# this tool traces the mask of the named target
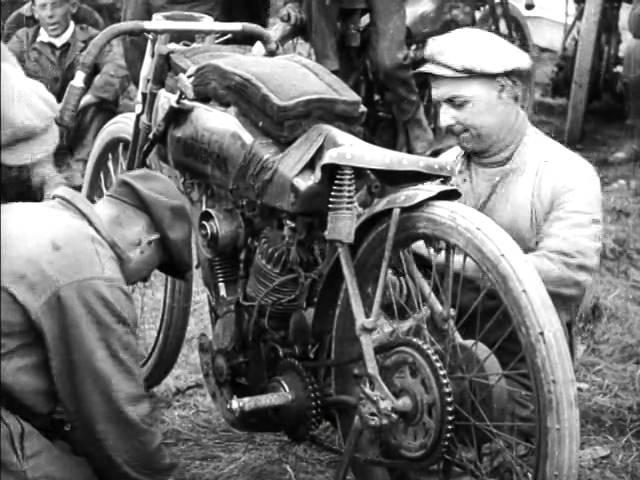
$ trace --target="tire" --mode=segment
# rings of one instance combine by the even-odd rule
[[[147,283],[134,285],[132,291],[139,312],[138,327],[144,326],[146,318],[144,310],[149,306],[151,310],[150,315],[154,319],[152,338],[142,338],[143,328],[136,328],[139,344],[148,344],[148,348],[141,347],[144,357],[140,363],[143,373],[145,387],[150,390],[160,384],[169,374],[176,362],[181,350],[187,330],[191,304],[192,284],[192,274],[184,282],[167,276],[155,271]],[[120,173],[126,170],[126,156],[131,140],[135,117],[134,113],[123,113],[110,120],[98,134],[90,154],[85,175],[82,192],[91,202],[97,201]],[[148,291],[162,297],[156,301],[145,302]]]
[[[536,49],[530,29],[527,22],[526,18],[516,6],[509,2],[509,12],[512,23],[512,32],[515,38],[509,38],[509,36],[501,3],[499,0],[494,0],[497,15],[499,19],[499,25],[495,26],[489,10],[487,6],[481,11],[477,21],[476,26],[499,34],[515,45],[523,50],[533,57],[536,53]],[[523,80],[523,97],[520,102],[523,109],[528,113],[532,113],[535,96],[535,71],[533,66],[530,74]]]
[[[485,274],[480,285],[489,285],[488,293],[479,295],[480,303],[469,309],[465,319],[460,301],[474,283],[466,283],[463,267],[459,283],[451,282],[449,307],[455,305],[455,326],[463,341],[459,342],[450,336],[444,341],[434,333],[427,314],[421,329],[406,323],[415,312],[402,317],[399,307],[410,303],[408,294],[394,306],[395,313],[385,313],[383,323],[402,335],[416,337],[438,352],[435,364],[440,360],[450,382],[455,413],[447,446],[432,449],[441,457],[423,460],[423,472],[429,467],[441,470],[431,478],[448,478],[436,476],[447,470],[442,455],[446,453],[460,469],[469,468],[464,457],[466,450],[491,449],[485,456],[505,459],[511,450],[507,443],[513,443],[513,451],[528,443],[524,459],[514,453],[516,460],[502,461],[499,467],[517,469],[520,476],[484,471],[477,478],[495,478],[576,479],[579,430],[576,384],[568,345],[559,318],[539,276],[513,240],[488,217],[462,204],[444,201],[432,201],[421,208],[401,212],[393,248],[407,249],[420,239],[442,248],[451,249],[451,258],[470,257]],[[388,217],[376,223],[358,246],[354,259],[357,281],[365,309],[369,316],[390,221]],[[336,365],[343,365],[361,350],[346,289],[342,286],[335,305],[327,305],[325,311],[334,312],[331,356]],[[352,364],[334,368],[332,381],[336,397],[359,395],[359,382]],[[445,304],[446,281],[435,266],[443,255],[441,251],[428,262],[420,261],[421,278],[426,279],[441,303]],[[511,399],[528,396],[533,410],[531,418],[536,424],[520,423]],[[377,478],[382,467],[371,466],[360,458],[351,465],[357,479]],[[459,348],[473,346],[473,353],[485,351],[479,347],[487,347],[491,353],[466,368]],[[337,411],[340,429],[345,442],[354,420],[354,411]],[[501,306],[489,322],[482,315],[485,299],[492,295],[499,300]],[[510,365],[505,365],[506,338],[517,339],[517,354]],[[373,446],[374,450],[361,452],[365,456],[380,457],[380,446]],[[494,381],[488,382],[489,362],[494,362]],[[530,390],[512,380],[522,379],[523,371]],[[481,401],[469,400],[481,390],[485,389]],[[507,330],[497,326],[506,319],[510,322]],[[492,346],[485,338],[503,338]],[[397,298],[398,288],[384,294]],[[506,431],[518,432],[507,438]],[[377,354],[378,364],[382,365],[382,357]],[[467,402],[473,406],[465,411]],[[398,341],[397,335],[389,337]],[[518,436],[526,431],[528,436]]]

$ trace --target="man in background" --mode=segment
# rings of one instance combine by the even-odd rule
[[[2,42],[8,43],[18,30],[35,26],[38,22],[34,14],[31,0],[29,0],[16,10],[11,13],[3,25],[2,36]],[[103,20],[96,10],[87,5],[80,3],[76,11],[72,17],[75,23],[87,25],[99,31],[103,29],[105,25]]]
[[[60,103],[75,72],[81,55],[93,39],[98,35],[98,31],[87,25],[75,23],[72,18],[78,7],[78,0],[32,0],[33,11],[39,25],[20,29],[9,42],[8,47],[16,57],[28,76],[43,83]],[[120,42],[116,40],[105,47],[98,57],[98,67],[88,92],[81,102],[76,127],[72,132],[64,132],[64,143],[57,153],[56,163],[69,185],[75,188],[80,188],[91,147],[98,132],[116,113],[120,96],[129,83]]]

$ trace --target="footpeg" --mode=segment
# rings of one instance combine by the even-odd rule
[[[252,412],[253,411],[273,408],[286,406],[292,404],[295,396],[292,392],[283,391],[277,392],[239,398],[234,396],[227,404],[227,409],[237,416],[242,413]]]

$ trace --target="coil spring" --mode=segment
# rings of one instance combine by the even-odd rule
[[[226,256],[214,255],[210,260],[211,267],[216,284],[224,284],[236,281],[238,277],[237,267],[233,258]]]
[[[330,194],[328,206],[329,213],[328,214],[327,229],[325,235],[328,240],[334,240],[346,243],[352,243],[354,239],[356,223],[356,190],[354,170],[350,167],[340,167],[336,173]]]

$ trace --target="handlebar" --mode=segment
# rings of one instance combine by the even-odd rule
[[[80,101],[88,89],[86,79],[94,69],[98,56],[107,44],[116,38],[125,35],[181,33],[200,33],[209,34],[214,33],[235,34],[242,34],[253,37],[262,42],[267,53],[274,55],[277,51],[277,43],[269,30],[255,24],[240,22],[196,22],[182,21],[153,20],[149,21],[129,21],[111,25],[99,33],[91,42],[80,58],[76,72],[64,95],[56,121],[60,126],[68,129],[72,127],[76,118]]]

